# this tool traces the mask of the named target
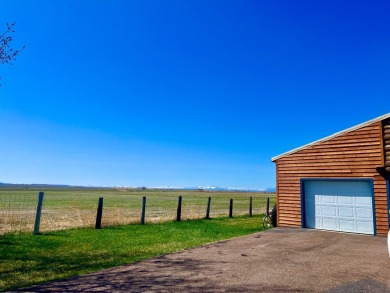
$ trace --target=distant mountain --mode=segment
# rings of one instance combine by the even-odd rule
[[[21,184],[8,183],[4,183],[0,182],[0,188],[6,188],[35,189],[43,188],[48,189],[52,188],[53,189],[61,189],[84,188],[98,188],[96,187],[74,186],[70,185],[50,184],[25,184],[19,183]]]
[[[276,187],[270,187],[268,188],[267,188],[263,191],[267,192],[270,192],[275,193],[276,191]]]
[[[244,188],[221,187],[219,186],[202,186],[182,187],[176,187],[162,186],[160,187],[154,187],[154,189],[164,189],[185,190],[197,190],[218,191],[229,191],[250,192],[275,192],[276,188],[273,187],[264,189]]]
[[[221,187],[219,186],[203,186],[181,187],[162,186],[158,187],[138,187],[141,189],[154,189],[169,190],[167,189],[176,190],[195,190],[218,191],[228,191],[249,192],[267,192],[274,193],[277,189],[274,187],[264,189],[244,188]],[[0,182],[0,188],[10,188],[27,189],[31,188],[32,189],[37,189],[41,188],[50,189],[50,188],[57,189],[86,188],[84,189],[92,188],[90,189],[111,188],[120,188],[117,186],[110,186],[112,187],[104,186],[105,187],[99,186],[74,186],[70,185],[48,184],[20,184],[4,183]],[[129,188],[135,188],[133,187],[129,187],[123,186],[122,188],[128,189]]]

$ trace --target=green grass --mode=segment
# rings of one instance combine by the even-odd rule
[[[85,228],[45,233],[41,235],[31,235],[30,233],[8,234],[0,236],[0,290],[9,290],[92,272],[102,269],[138,261],[160,255],[202,245],[208,243],[261,231],[261,217],[258,215],[253,217],[244,216],[232,218],[221,218],[209,220],[196,220],[180,222],[166,222],[157,224],[120,226],[110,227],[99,230]]]

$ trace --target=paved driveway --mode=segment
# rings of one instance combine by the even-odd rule
[[[219,242],[173,254],[159,257],[126,266],[118,267],[58,282],[49,283],[30,288],[26,291],[35,292],[63,291],[146,292],[390,292],[390,260],[388,255],[386,238],[302,229],[276,228],[268,231],[226,241]]]

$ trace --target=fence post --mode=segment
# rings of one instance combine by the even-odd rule
[[[266,215],[269,215],[269,201],[270,201],[269,197],[267,197],[266,208]]]
[[[229,214],[229,218],[232,218],[233,216],[233,199],[230,199]]]
[[[34,231],[33,234],[36,235],[41,234],[39,233],[40,225],[41,215],[43,200],[44,196],[44,192],[39,192],[38,199],[36,214],[34,227]]]
[[[142,203],[142,207],[141,220],[141,224],[143,225],[145,224],[145,220],[146,206],[146,196],[143,196]]]
[[[249,207],[249,216],[252,217],[253,202],[253,198],[251,197],[250,196]]]
[[[206,219],[210,219],[210,213],[211,201],[211,197],[208,197],[208,200],[206,214]]]
[[[177,215],[176,221],[177,220],[179,223],[181,220],[181,216],[182,200],[182,196],[179,196],[178,199]]]
[[[96,220],[95,229],[101,229],[101,224],[103,208],[103,197],[99,197],[98,204]]]

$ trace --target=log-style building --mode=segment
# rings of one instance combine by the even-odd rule
[[[390,193],[389,189],[390,169],[390,113],[382,116],[272,158],[272,161],[276,163],[277,197],[277,221],[279,226],[287,226],[331,230],[376,235],[387,235],[389,228],[389,208],[388,204]]]

